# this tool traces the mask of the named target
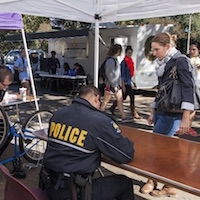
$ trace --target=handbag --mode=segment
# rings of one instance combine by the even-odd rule
[[[196,110],[200,110],[200,89],[197,83],[196,82],[195,78],[194,80],[194,109]]]
[[[162,110],[166,112],[181,113],[183,113],[183,110],[181,110],[181,105],[182,101],[181,94],[181,87],[180,83],[178,79],[178,75],[177,73],[176,66],[174,66],[170,72],[169,79],[169,81],[167,81],[162,84],[161,85],[156,96],[156,106],[155,108],[161,107]]]

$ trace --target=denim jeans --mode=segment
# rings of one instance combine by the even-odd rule
[[[182,117],[173,117],[165,115],[160,115],[155,112],[154,115],[154,128],[153,132],[166,135],[171,137],[172,136],[174,135],[179,128],[181,123]]]

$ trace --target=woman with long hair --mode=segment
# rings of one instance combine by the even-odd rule
[[[152,109],[151,114],[148,119],[148,124],[154,124],[154,133],[162,134],[168,136],[172,137],[175,133],[179,134],[183,134],[189,131],[191,123],[190,122],[190,115],[194,108],[194,97],[193,82],[192,71],[190,61],[187,57],[181,54],[175,47],[173,39],[169,33],[160,33],[154,37],[151,44],[153,53],[157,58],[157,66],[156,71],[158,78],[158,90],[163,83],[169,81],[169,76],[172,69],[175,65],[177,71],[178,77],[181,87],[181,97],[182,101],[181,105],[182,113],[174,113],[163,110],[161,106],[155,106],[158,100],[157,97],[152,105]],[[149,180],[143,187],[141,191],[144,193],[151,193],[152,195],[157,197],[175,195],[176,193],[176,189],[166,185],[160,190],[153,190],[156,188],[156,184],[153,180]]]
[[[106,107],[112,96],[113,95],[116,97],[118,109],[119,109],[122,118],[122,122],[129,122],[133,120],[134,119],[126,117],[124,112],[123,105],[122,82],[121,79],[121,68],[119,63],[117,59],[117,57],[121,55],[122,49],[121,45],[117,44],[111,46],[108,52],[108,57],[105,63],[105,72],[107,81],[106,86],[104,92],[104,99],[101,107],[101,111],[104,111]]]
[[[121,69],[122,83],[123,97],[124,101],[127,97],[128,95],[130,98],[130,108],[132,116],[136,119],[140,119],[142,118],[138,113],[136,110],[135,105],[135,91],[132,87],[132,85],[133,83],[135,87],[135,82],[133,82],[134,72],[134,63],[131,56],[132,56],[133,50],[131,46],[127,46],[125,50],[125,56],[122,62],[121,63]],[[117,105],[117,101],[114,101],[112,106],[108,109],[110,110],[113,115]]]

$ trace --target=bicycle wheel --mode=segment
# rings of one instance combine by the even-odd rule
[[[0,149],[2,149],[3,148],[5,144],[8,139],[9,125],[8,119],[6,114],[3,108],[0,105]]]
[[[51,118],[53,115],[51,112],[47,111],[37,111],[32,115],[30,117],[25,123],[23,127],[23,137],[21,137],[19,143],[21,152],[25,152],[24,157],[29,161],[33,163],[37,163],[43,160],[44,153],[46,149],[46,144],[47,142],[43,140],[41,140],[35,137],[32,133],[34,131],[49,127],[49,122]]]

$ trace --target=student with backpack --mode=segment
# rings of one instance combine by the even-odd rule
[[[106,82],[106,86],[104,90],[104,99],[101,107],[101,111],[103,111],[107,108],[106,107],[112,96],[113,95],[116,97],[118,109],[119,109],[122,118],[122,122],[130,122],[134,119],[132,118],[126,117],[125,112],[124,114],[123,103],[122,85],[121,76],[121,68],[119,63],[117,59],[117,57],[121,55],[122,49],[121,45],[117,44],[111,46],[108,52],[108,58],[105,63],[105,68]]]
[[[135,84],[132,79],[134,75],[134,63],[131,57],[133,52],[133,50],[131,46],[127,46],[127,47],[125,50],[125,55],[124,59],[121,63],[121,69],[122,81],[123,97],[124,101],[128,95],[130,98],[130,107],[132,116],[136,119],[140,119],[142,118],[137,112],[135,108],[135,91],[136,90],[132,89],[132,84],[136,85]],[[111,107],[108,109],[110,110],[113,115],[115,110],[117,104],[116,100]]]

